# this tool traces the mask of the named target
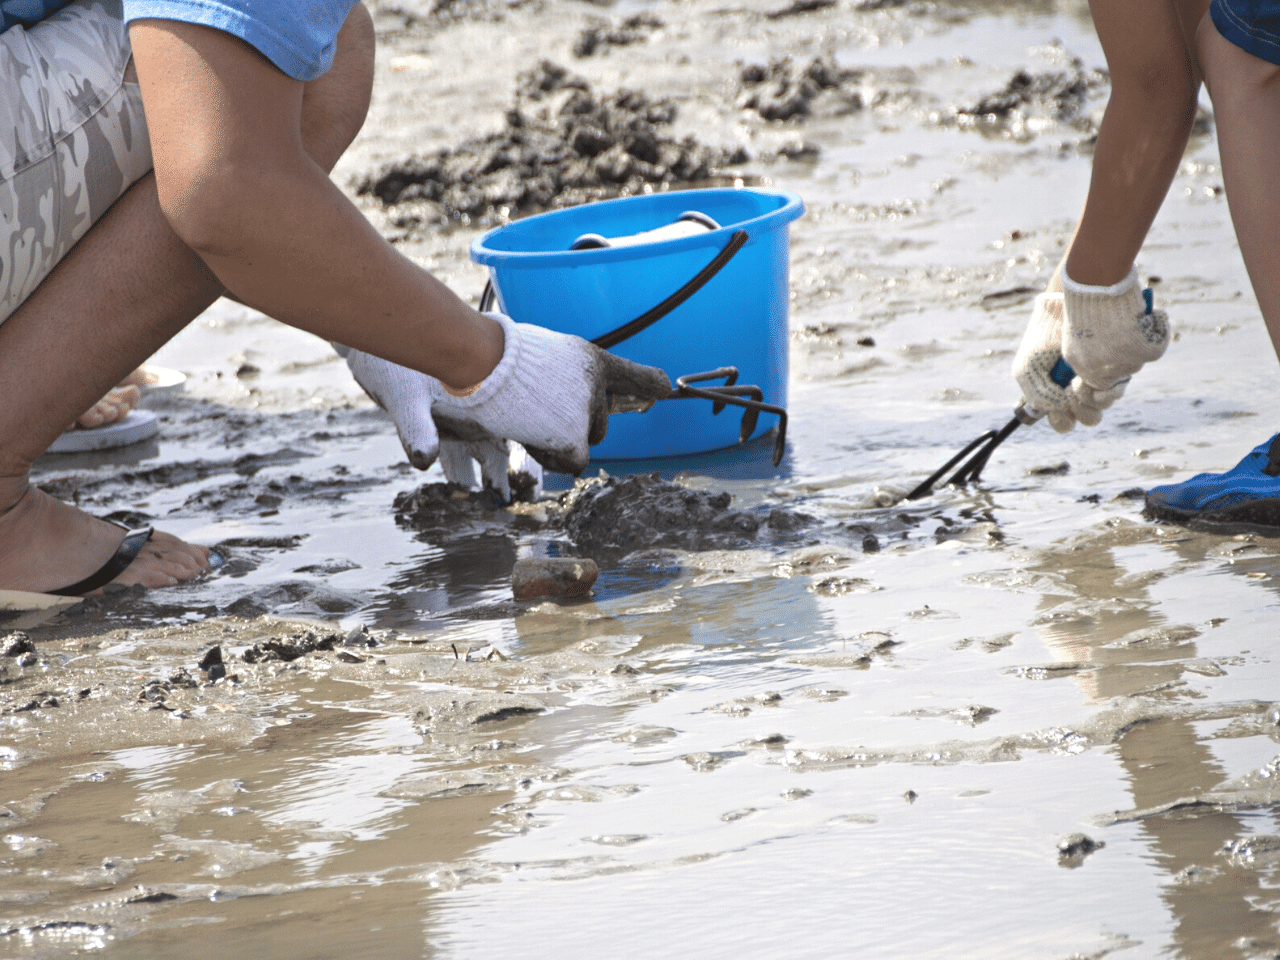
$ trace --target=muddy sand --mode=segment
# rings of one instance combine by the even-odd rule
[[[1268,957],[1278,955],[1280,700],[1272,664],[1280,542],[1245,531],[1192,531],[1143,519],[1141,490],[1232,463],[1274,431],[1276,366],[1232,237],[1208,105],[1140,262],[1178,336],[1098,429],[1060,437],[1041,424],[1013,435],[975,486],[905,503],[900,498],[969,439],[1008,420],[1017,392],[1007,371],[1033,297],[1057,263],[1084,194],[1108,75],[1083,2],[624,1],[377,2],[378,83],[369,125],[334,175],[384,234],[465,296],[478,300],[486,275],[466,254],[480,230],[532,212],[609,197],[695,186],[774,185],[802,195],[808,211],[791,229],[789,433],[778,468],[770,436],[728,451],[654,463],[595,463],[580,485],[550,476],[542,499],[506,509],[409,468],[393,432],[326,346],[229,302],[219,302],[155,359],[190,374],[185,393],[145,401],[163,420],[158,439],[113,453],[44,457],[38,482],[98,513],[222,546],[229,560],[219,575],[172,591],[113,590],[51,618],[7,621],[0,658],[0,957],[563,957],[672,955],[718,957]],[[543,557],[595,559],[600,575],[585,602],[515,601],[510,586],[515,561]]]

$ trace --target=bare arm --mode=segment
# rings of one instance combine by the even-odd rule
[[[448,289],[389,245],[304,150],[302,132],[304,84],[289,78],[245,42],[215,29],[173,21],[135,21],[130,32],[149,125],[161,208],[174,229],[228,289],[247,304],[283,322],[431,375],[459,389],[482,381],[502,358],[502,328],[466,305]]]

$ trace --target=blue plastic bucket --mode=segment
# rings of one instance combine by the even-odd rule
[[[765,402],[785,407],[787,392],[789,223],[804,213],[801,199],[788,191],[752,188],[679,191],[599,202],[533,216],[487,232],[471,244],[472,260],[489,267],[499,309],[519,322],[536,324],[591,340],[622,326],[659,304],[706,267],[740,230],[747,232],[748,242],[700,290],[662,319],[614,347],[612,353],[665,370],[671,378],[727,366],[739,368],[738,383],[759,385]],[[733,406],[713,416],[711,403],[696,398],[660,402],[648,413],[611,416],[606,439],[592,450],[593,459],[610,460],[651,458],[705,452],[738,444],[741,419]],[[704,213],[722,226],[691,236],[626,246],[570,251],[571,245],[586,233],[618,238],[667,226],[689,211]],[[756,433],[773,429],[774,417],[762,413]]]

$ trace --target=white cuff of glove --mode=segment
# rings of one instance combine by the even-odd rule
[[[590,345],[581,339],[534,325],[518,324],[501,313],[487,313],[503,327],[505,341],[502,359],[488,377],[464,398],[443,394],[433,406],[442,423],[455,422],[475,425],[491,436],[509,438],[531,449],[540,461],[554,469],[576,474],[584,470],[589,459],[588,426],[593,392],[596,388],[597,371]]]

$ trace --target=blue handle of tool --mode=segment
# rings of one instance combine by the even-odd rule
[[[1075,371],[1064,359],[1060,357],[1050,372],[1050,378],[1057,385],[1064,388],[1070,385],[1075,377]]]
[[[1075,376],[1075,370],[1060,356],[1050,373],[1050,378],[1057,385],[1064,388],[1070,385]],[[1142,292],[1147,314],[1152,314],[1154,305],[1153,290],[1148,286]]]

